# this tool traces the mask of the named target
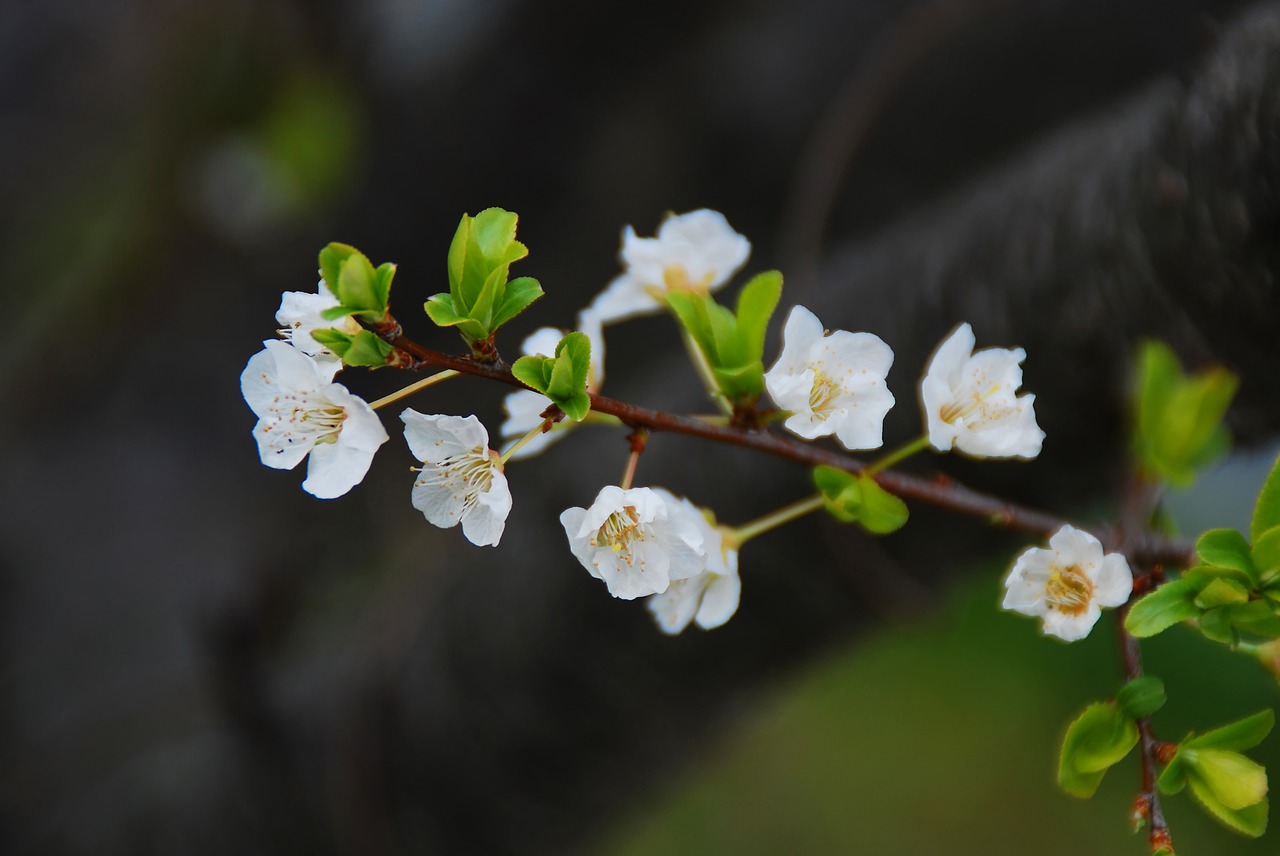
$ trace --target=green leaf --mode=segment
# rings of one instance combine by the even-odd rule
[[[886,491],[872,477],[855,475],[833,467],[822,465],[813,470],[813,482],[823,495],[825,508],[841,522],[857,522],[873,534],[887,534],[901,528],[907,521],[909,514],[907,507],[900,498]]]
[[[1280,616],[1276,615],[1275,608],[1269,600],[1259,599],[1240,604],[1223,607],[1228,613],[1228,620],[1237,630],[1258,636],[1273,638],[1280,638]]]
[[[1263,534],[1280,526],[1280,456],[1278,456],[1257,498],[1252,517],[1250,529],[1252,541],[1257,542]]]
[[[1207,531],[1197,540],[1196,551],[1204,563],[1212,566],[1235,569],[1253,576],[1254,570],[1249,543],[1238,530],[1225,528]]]
[[[1187,767],[1179,752],[1168,764],[1157,780],[1157,787],[1163,793],[1172,795],[1181,792],[1187,784],[1188,772]]]
[[[328,289],[335,297],[339,297],[338,290],[339,276],[342,265],[351,256],[360,254],[353,246],[334,242],[329,244],[320,251],[318,259],[322,277]]]
[[[376,268],[373,286],[374,295],[379,306],[386,308],[389,303],[389,294],[397,267],[394,263],[386,262]]]
[[[1230,604],[1246,603],[1249,598],[1249,589],[1237,581],[1222,577],[1213,580],[1198,592],[1194,600],[1195,605],[1201,609],[1209,609]]]
[[[1222,607],[1208,610],[1201,615],[1198,622],[1199,631],[1207,638],[1220,644],[1233,645],[1237,642],[1237,637],[1230,620],[1230,612],[1228,608]]]
[[[379,302],[375,287],[376,275],[371,263],[363,254],[357,253],[347,257],[342,263],[339,271],[337,297],[346,308],[364,312],[382,312],[386,306]]]
[[[908,521],[909,513],[906,505],[899,497],[887,491],[871,478],[867,476],[859,476],[858,481],[862,496],[862,504],[858,522],[872,534],[887,534],[901,528]]]
[[[742,288],[737,301],[737,324],[744,352],[742,362],[762,361],[768,324],[780,300],[783,278],[779,271],[767,271],[756,275]]]
[[[1211,748],[1207,749],[1186,749],[1182,750],[1194,791],[1197,778],[1211,791],[1215,799],[1229,809],[1238,810],[1256,804],[1266,796],[1268,787],[1266,770],[1258,763],[1237,752]]]
[[[1144,676],[1129,682],[1117,693],[1116,704],[1123,713],[1133,719],[1139,719],[1149,717],[1163,706],[1167,699],[1164,684],[1158,677]]]
[[[1176,357],[1165,344],[1148,340],[1142,347],[1139,358],[1138,400],[1135,443],[1139,458],[1149,471],[1178,485],[1190,484],[1197,472],[1225,452],[1230,440],[1221,422],[1239,384],[1237,378],[1225,369],[1214,367],[1189,376],[1184,375]]]
[[[351,346],[353,335],[333,329],[317,329],[312,331],[312,338],[342,358]]]
[[[546,393],[565,413],[571,420],[581,421],[590,409],[590,398],[586,391],[586,383],[590,362],[590,339],[584,332],[576,331],[565,335],[557,345],[555,360]]]
[[[550,384],[552,371],[556,362],[555,357],[547,357],[540,355],[530,355],[518,358],[512,366],[512,373],[521,382],[545,395]]]
[[[424,304],[424,309],[429,318],[439,327],[449,327],[458,325],[468,320],[467,316],[459,314],[456,309],[451,295],[446,293],[439,293],[430,297]]]
[[[1127,631],[1135,637],[1142,638],[1153,636],[1182,621],[1199,616],[1200,611],[1194,603],[1195,592],[1185,580],[1180,579],[1165,584],[1133,604],[1125,618],[1124,624]]]
[[[527,308],[544,293],[538,281],[531,277],[519,277],[507,283],[504,298],[500,306],[495,309],[492,321],[492,329],[496,330]]]
[[[1135,723],[1110,703],[1099,702],[1090,705],[1071,723],[1064,738],[1059,761],[1058,781],[1063,790],[1074,796],[1086,798],[1093,795],[1108,768],[1123,759],[1137,743],[1139,734]]]
[[[1210,748],[1241,751],[1255,747],[1269,734],[1275,724],[1274,712],[1268,709],[1184,741],[1184,747],[1196,749]]]
[[[1251,556],[1257,579],[1260,585],[1268,586],[1280,576],[1280,525],[1263,532],[1255,540]]]
[[[1192,793],[1200,804],[1213,816],[1231,828],[1248,836],[1258,838],[1267,830],[1268,803],[1266,799],[1242,809],[1231,809],[1217,800],[1211,788],[1201,779],[1195,776],[1189,777]]]
[[[370,331],[362,330],[353,336],[350,345],[342,357],[344,364],[350,366],[362,366],[376,368],[385,366],[388,358],[394,349],[392,346]]]

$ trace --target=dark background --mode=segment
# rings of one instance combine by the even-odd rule
[[[620,474],[626,450],[618,436],[588,431],[510,474],[517,503],[500,548],[483,551],[426,524],[408,503],[410,457],[394,431],[365,482],[342,500],[318,502],[297,489],[301,476],[259,466],[237,375],[272,329],[281,291],[313,289],[316,251],[336,239],[399,265],[393,305],[412,336],[443,350],[457,347],[413,308],[444,285],[444,255],[460,214],[496,204],[517,211],[530,256],[517,271],[538,277],[549,295],[512,326],[507,352],[534,326],[564,323],[615,275],[621,227],[652,235],[664,212],[714,207],[754,243],[747,273],[779,266],[789,279],[782,303],[806,303],[830,326],[877,331],[896,351],[891,439],[919,430],[911,389],[931,346],[960,319],[973,322],[980,344],[1026,346],[1026,376],[1050,439],[1036,464],[922,461],[1062,513],[1106,516],[1119,478],[1126,357],[1140,334],[1168,337],[1190,363],[1221,359],[1245,377],[1233,423],[1245,448],[1275,436],[1275,352],[1277,23],[1273,9],[1233,25],[1244,4],[1196,2],[655,2],[622,6],[568,2],[74,2],[6,3],[0,37],[0,193],[5,242],[0,271],[9,305],[0,384],[0,850],[27,853],[560,853],[592,848],[617,820],[697,766],[718,734],[804,665],[907,615],[931,614],[940,585],[981,568],[991,577],[1020,540],[920,509],[908,530],[880,543],[814,519],[753,543],[743,557],[743,609],[724,630],[662,639],[639,606],[611,600],[568,556],[556,516]],[[657,438],[639,473],[743,522],[808,490],[800,468],[679,438]],[[607,392],[653,406],[702,408],[670,324],[652,318],[610,330]],[[479,414],[493,431],[500,417],[500,391],[460,380],[414,400],[417,410]],[[343,382],[372,399],[406,379],[349,372]],[[837,847],[875,838],[855,825]],[[945,729],[945,705],[927,720]]]

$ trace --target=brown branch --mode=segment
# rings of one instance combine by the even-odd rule
[[[633,429],[682,434],[759,451],[811,466],[826,465],[858,474],[867,465],[850,455],[787,437],[766,429],[748,429],[731,425],[720,425],[694,418],[646,408],[591,392],[591,410],[612,415]],[[975,491],[943,475],[927,478],[886,470],[873,476],[880,485],[901,498],[920,502],[986,521],[992,525],[1047,537],[1071,521],[1058,516]],[[389,343],[412,358],[416,367],[431,366],[446,368],[521,388],[526,388],[505,365],[481,362],[465,357],[456,357],[426,348],[399,332],[386,338]],[[1133,562],[1187,566],[1195,561],[1191,544],[1149,533],[1132,539],[1125,555]],[[1119,544],[1121,534],[1112,526],[1085,527],[1110,547]]]
[[[1145,822],[1151,853],[1173,852],[1172,839],[1156,788],[1156,769],[1161,760],[1159,752],[1161,742],[1154,736],[1149,717],[1136,720],[1139,736],[1142,784],[1135,802],[1135,819]],[[1147,536],[1149,521],[1159,501],[1161,487],[1134,475],[1127,486],[1120,510],[1117,548],[1132,560],[1125,547]],[[1125,681],[1130,682],[1144,676],[1140,642],[1125,629],[1124,622],[1130,608],[1139,596],[1158,586],[1163,574],[1162,564],[1155,563],[1148,572],[1136,577],[1129,601],[1116,614]]]

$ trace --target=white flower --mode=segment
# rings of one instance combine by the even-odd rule
[[[930,443],[940,451],[948,451],[953,447],[972,456],[1034,458],[1039,454],[1045,434],[1037,425],[1033,409],[1034,395],[1014,396],[1022,381],[1021,361],[1026,357],[1023,349],[988,348],[972,354],[975,338],[969,323],[963,323],[936,350],[921,385],[921,395]]]
[[[311,333],[316,330],[333,328],[352,334],[359,332],[359,324],[350,316],[332,321],[326,320],[320,315],[324,310],[341,305],[321,278],[317,293],[299,292],[283,292],[281,304],[275,316],[277,323],[282,325],[278,332],[282,338],[304,353],[314,358],[319,366],[328,372],[330,380],[342,366],[341,358],[331,350],[314,339]]]
[[[574,555],[593,576],[604,581],[614,597],[628,600],[666,591],[671,581],[685,579],[701,573],[707,565],[703,537],[696,521],[683,506],[671,502],[649,488],[624,489],[613,485],[602,488],[590,508],[568,508],[559,516]]]
[[[823,326],[814,314],[798,304],[791,311],[784,326],[782,354],[764,377],[767,389],[777,405],[791,413],[784,423],[787,429],[808,440],[834,434],[847,449],[873,449],[882,446],[883,420],[895,401],[884,380],[893,361],[893,351],[878,337],[869,333],[853,333],[839,330],[824,336]]]
[[[461,523],[464,536],[476,546],[497,546],[505,527],[505,521],[512,507],[512,497],[497,453],[488,448],[488,433],[476,416],[426,415],[407,408],[400,414],[405,426],[405,437],[411,451],[424,465],[412,491],[412,504],[434,525],[447,529]]]
[[[542,423],[541,415],[552,403],[544,396],[531,390],[520,390],[505,396],[504,405],[508,417],[500,427],[500,433],[508,447]],[[591,354],[586,387],[590,393],[598,392],[602,384],[605,346],[599,313],[589,308],[581,311],[578,317],[578,329],[586,334],[590,342]],[[545,327],[537,330],[525,339],[521,346],[522,354],[552,357],[565,332],[557,328]],[[577,423],[570,420],[562,420],[540,435],[536,436],[513,454],[510,460],[519,460],[537,455]]]
[[[672,290],[713,291],[722,286],[746,261],[750,253],[750,242],[731,228],[721,213],[707,209],[700,209],[680,215],[668,217],[660,226],[656,238],[639,238],[629,225],[624,230],[620,256],[625,268],[592,303],[591,308],[598,311],[605,324],[631,317],[658,312],[665,308],[665,294]]]
[[[366,402],[350,393],[343,385],[331,382],[332,373],[318,365],[314,359],[282,341],[266,341],[264,350],[251,357],[241,376],[242,395],[259,419],[254,431],[262,462],[272,468],[291,469],[310,453],[307,478],[301,487],[319,498],[332,498],[343,495],[363,479],[379,446],[389,438],[378,417]]]
[[[701,532],[706,556],[703,572],[685,579],[672,581],[665,592],[649,596],[647,606],[661,630],[670,635],[680,634],[692,621],[707,630],[722,626],[736,611],[740,601],[741,583],[738,574],[738,551],[730,547],[719,527],[713,525],[704,512],[687,499],[678,498],[661,488],[652,488],[654,492],[671,504],[682,506]]]
[[[1018,557],[1005,583],[1006,591],[1003,608],[1043,618],[1043,632],[1072,642],[1086,637],[1100,616],[1101,608],[1122,606],[1132,593],[1133,578],[1126,559],[1119,553],[1104,554],[1101,543],[1088,533],[1066,524],[1050,538],[1048,549],[1030,547]]]

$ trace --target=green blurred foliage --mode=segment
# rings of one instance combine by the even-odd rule
[[[956,591],[937,617],[859,643],[778,690],[775,698],[708,753],[689,779],[671,790],[650,795],[596,852],[602,855],[729,853],[745,856],[783,853],[956,854],[1066,856],[1146,853],[1145,840],[1128,832],[1128,813],[1140,779],[1136,753],[1112,769],[1091,801],[1065,797],[1054,783],[1057,750],[1067,725],[1089,700],[1114,696],[1120,685],[1112,613],[1106,613],[1089,639],[1069,645],[1039,636],[1032,623],[997,609],[1000,573],[985,573],[986,581]],[[1174,740],[1275,704],[1280,696],[1274,681],[1252,662],[1180,629],[1145,643],[1148,671],[1165,679],[1170,703],[1153,718],[1158,737]],[[1164,799],[1179,853],[1275,854],[1275,833],[1252,842],[1218,825],[1184,794]],[[1280,741],[1270,740],[1248,754],[1273,769],[1280,769]]]

